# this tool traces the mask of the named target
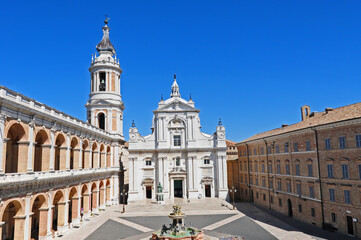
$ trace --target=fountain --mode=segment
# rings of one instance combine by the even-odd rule
[[[192,227],[186,227],[184,223],[185,214],[181,212],[181,207],[180,205],[177,205],[173,206],[173,212],[168,215],[168,217],[172,219],[172,223],[171,225],[170,223],[168,228],[165,224],[162,226],[162,229],[156,232],[152,233],[152,240],[202,240],[204,239],[204,235],[203,231]]]

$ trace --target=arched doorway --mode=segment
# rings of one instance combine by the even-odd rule
[[[292,203],[290,199],[287,200],[288,210],[288,216],[292,217],[293,215],[292,207]]]
[[[47,230],[48,209],[47,206],[45,197],[42,195],[38,195],[40,196],[37,196],[33,203],[32,208],[33,216],[32,214],[31,227],[31,238],[35,240],[37,240],[41,237],[46,236]]]
[[[65,139],[63,135],[61,134],[59,134],[56,139],[55,144],[55,148],[54,155],[55,153],[54,160],[54,169],[56,170],[65,169],[66,167],[66,154],[65,143]]]
[[[47,168],[46,170],[44,165],[46,164],[49,159],[45,159],[45,150],[43,146],[46,141],[48,140],[48,136],[44,130],[40,130],[36,135],[35,141],[36,143],[35,147],[34,162],[34,171],[45,171],[49,169]]]
[[[53,200],[52,219],[52,229],[54,232],[57,231],[59,226],[64,226],[64,221],[65,207],[64,196],[62,192],[61,191],[57,191],[55,195]]]
[[[9,173],[26,172],[27,170],[27,162],[25,161],[20,162],[20,152],[23,154],[27,155],[27,150],[28,146],[26,141],[25,143],[26,137],[25,132],[23,127],[18,123],[14,123],[10,128],[7,134],[8,142],[7,140],[6,147],[6,154],[5,169],[5,173]],[[24,140],[25,144],[21,142]]]
[[[21,205],[18,201],[14,200],[7,205],[3,213],[2,220],[5,224],[2,227],[2,233],[0,228],[0,232],[3,240],[4,239],[24,239],[24,218],[15,218],[13,217],[18,217],[22,215],[23,214],[23,210]]]
[[[101,180],[99,186],[99,206],[100,206],[104,205],[105,191],[103,180]]]
[[[89,193],[87,185],[83,185],[81,192],[80,202],[81,206],[81,211],[84,213],[88,213],[90,208]]]

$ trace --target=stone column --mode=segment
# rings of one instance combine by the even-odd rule
[[[31,215],[33,214],[32,211],[30,204],[31,200],[31,194],[27,194],[25,198],[25,210],[24,227],[24,239],[30,239],[31,235]],[[15,232],[16,230],[16,225],[15,227]]]
[[[114,147],[114,164],[113,166],[117,168],[119,168],[119,157],[120,151],[119,146],[117,143]]]
[[[100,168],[100,157],[101,153],[98,149],[97,154],[97,168]]]
[[[193,158],[195,157],[191,156],[189,158],[188,156],[187,163],[187,171],[188,185],[189,187],[188,188],[189,190],[193,190],[194,186],[193,185]]]
[[[32,121],[28,124],[29,130],[28,139],[29,143],[28,150],[27,169],[27,172],[33,172],[34,158],[34,153],[33,155],[34,149],[34,140],[33,142],[34,134],[34,128],[35,124],[34,120],[30,120]],[[21,153],[20,151],[19,153]]]
[[[134,170],[134,158],[129,157],[128,161],[129,177],[129,191],[134,191],[134,178],[133,174]]]
[[[118,204],[119,202],[119,179],[118,175],[114,175],[113,178],[113,184],[114,198],[114,202],[115,200],[114,204]]]
[[[39,211],[39,236],[46,236],[47,234],[48,215],[48,212],[49,208],[40,208]]]
[[[54,158],[55,152],[54,154],[55,150],[54,148],[55,142],[55,130],[53,129],[51,129],[51,141],[50,154],[50,158],[49,169],[50,171],[54,171],[54,164],[55,160]]]
[[[114,153],[113,155],[114,148],[115,147],[111,146],[110,161],[110,166],[108,167],[113,167],[114,165]]]
[[[4,162],[4,161],[6,157],[5,153],[6,145],[5,143],[4,145],[4,138],[5,138],[4,134],[5,134],[4,132],[6,117],[4,114],[0,114],[0,175],[3,175],[4,173],[4,168],[3,170]],[[1,233],[1,227],[0,229],[0,235]]]

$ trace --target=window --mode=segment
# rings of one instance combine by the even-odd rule
[[[242,164],[240,162],[240,171],[242,171]]]
[[[274,201],[273,196],[271,196],[270,199],[270,200],[273,205]]]
[[[280,168],[280,164],[277,164],[277,174],[280,174],[281,173]]]
[[[249,168],[250,172],[254,171],[252,169],[252,163],[250,163]]]
[[[262,186],[265,187],[265,178],[262,178]]]
[[[310,141],[306,141],[306,151],[311,151]]]
[[[298,143],[296,143],[298,142],[294,143],[294,152],[298,152],[299,151],[298,148]]]
[[[243,175],[241,175],[241,182],[243,182]]]
[[[358,165],[359,179],[361,179],[361,164]]]
[[[281,191],[282,191],[282,185],[281,180],[278,180],[278,190]]]
[[[351,204],[351,198],[350,191],[348,190],[344,190],[344,198],[345,204]]]
[[[181,136],[179,135],[174,135],[173,140],[174,138],[174,146],[181,146]]]
[[[286,183],[287,187],[287,192],[290,193],[291,191],[291,183],[289,182]]]
[[[279,153],[279,145],[277,145],[276,148],[276,153]]]
[[[356,147],[360,148],[361,146],[361,135],[357,135],[355,136],[356,140]]]
[[[245,182],[247,185],[247,177],[245,177]]]
[[[146,160],[145,164],[146,162],[146,166],[151,166],[152,164],[151,160]]]
[[[297,183],[296,185],[297,189],[297,195],[301,195],[302,194],[301,191],[301,183]]]
[[[336,214],[335,213],[331,213],[331,218],[332,222],[336,222],[337,221],[336,216]]]
[[[289,145],[287,141],[284,145],[284,151],[285,153],[289,152],[289,148],[288,150]]]
[[[300,176],[300,164],[296,164],[295,166],[296,170],[296,175],[299,176]]]
[[[98,127],[101,129],[105,130],[105,114],[103,113],[99,113],[98,116]]]
[[[99,87],[99,91],[105,91],[106,89],[106,73],[104,72],[100,72],[99,75],[100,82]]]
[[[256,184],[258,187],[258,177],[256,177]]]
[[[342,173],[343,179],[349,179],[348,166],[347,164],[343,164],[341,165],[342,167]]]
[[[261,154],[262,156],[264,153],[263,147],[260,148]]]
[[[312,164],[308,164],[308,176],[311,177],[313,176],[313,173]]]
[[[265,170],[265,166],[266,165],[262,164],[262,171],[264,174]]]
[[[279,206],[282,207],[282,199],[278,199],[279,201]]]
[[[257,151],[258,150],[254,149],[254,155],[257,155]]]
[[[269,146],[268,149],[268,154],[271,154],[271,146]]]
[[[339,145],[340,149],[345,149],[346,147],[346,141],[344,136],[340,137],[339,138]]]
[[[273,189],[273,180],[270,180],[269,183],[269,188],[272,189]]]
[[[314,198],[314,187],[313,186],[309,186],[309,194],[311,198]]]
[[[325,148],[326,150],[330,150],[331,148],[330,138],[326,138],[325,141]]]
[[[244,171],[247,171],[247,163],[244,163]]]
[[[286,174],[289,175],[290,175],[290,165],[288,164],[286,164]]]
[[[331,202],[335,202],[335,189],[329,189],[329,199]]]
[[[176,166],[180,166],[180,157],[177,157],[176,160]]]
[[[298,211],[301,212],[302,212],[302,205],[300,203],[298,206]]]
[[[205,160],[204,158],[204,164],[210,164],[210,159],[206,158]]]
[[[269,164],[269,172],[272,173],[272,164]]]
[[[256,193],[256,197],[258,200],[259,196],[259,193],[257,191]]]
[[[250,177],[250,184],[253,184],[253,177]]]
[[[246,151],[247,150],[244,150],[244,154],[242,155],[247,156]]]
[[[256,162],[255,167],[255,172],[258,172],[258,164]]]
[[[263,200],[266,201],[266,194],[263,194]]]
[[[333,172],[333,165],[332,164],[328,164],[327,166],[328,178],[333,178],[334,177]]]
[[[315,209],[313,208],[311,208],[311,216],[314,217],[315,217]]]

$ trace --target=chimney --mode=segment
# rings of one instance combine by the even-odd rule
[[[306,120],[309,116],[311,112],[311,110],[309,106],[307,105],[305,105],[301,107],[301,113],[302,121]]]
[[[333,109],[331,108],[326,108],[325,110],[326,114],[331,111],[333,111]]]

